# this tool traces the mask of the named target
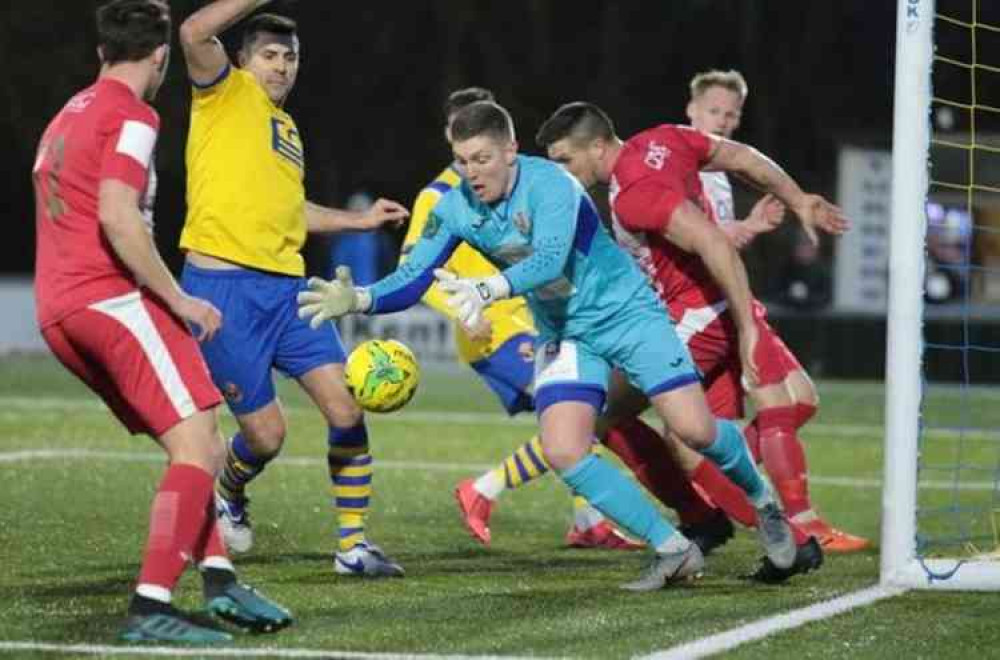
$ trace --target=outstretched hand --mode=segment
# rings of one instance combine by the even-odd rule
[[[359,229],[373,229],[378,228],[386,224],[390,224],[394,227],[398,227],[405,220],[409,217],[409,212],[407,208],[395,201],[380,198],[373,203],[370,209],[363,213],[359,220]]]
[[[334,280],[329,281],[314,277],[307,282],[308,291],[299,292],[296,299],[299,305],[298,316],[302,319],[309,319],[310,328],[316,329],[325,321],[337,319],[358,309],[358,296],[354,286],[350,268],[346,266],[338,266]]]
[[[795,207],[794,211],[799,218],[803,228],[811,242],[815,245],[819,243],[818,231],[833,235],[840,235],[849,229],[850,223],[840,208],[819,195],[813,194],[804,194],[802,202]]]

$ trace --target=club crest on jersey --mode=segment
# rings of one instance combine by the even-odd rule
[[[293,124],[287,123],[278,117],[272,117],[271,121],[272,127],[272,147],[274,151],[301,169],[304,167],[304,159],[302,143],[297,130]]]
[[[531,218],[521,211],[519,211],[514,215],[513,222],[514,227],[524,236],[530,236],[532,228],[532,222]]]
[[[649,167],[656,170],[662,170],[665,161],[671,153],[669,148],[665,145],[656,143],[655,141],[650,141],[647,146],[647,151],[643,162]]]
[[[423,229],[422,237],[430,239],[434,237],[438,232],[441,226],[441,220],[436,214],[430,213]]]

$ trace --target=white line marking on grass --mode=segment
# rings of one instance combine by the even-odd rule
[[[47,449],[0,451],[0,464],[27,462],[38,460],[85,460],[90,459],[129,462],[165,462],[165,455],[161,453],[85,449],[81,448]],[[416,470],[428,472],[476,472],[493,468],[496,464],[412,461],[377,460],[376,465],[379,469],[398,470]],[[835,487],[875,489],[881,488],[882,482],[877,478],[810,475],[811,484]],[[991,491],[995,488],[994,482],[976,481],[957,483],[946,480],[927,480],[920,482],[919,487],[926,490]],[[321,457],[314,458],[298,456],[278,458],[278,465],[313,468],[324,463]]]
[[[501,426],[536,427],[537,422],[534,416],[526,414],[511,417],[498,413],[484,412],[420,411],[413,410],[383,415],[369,415],[367,420],[379,423],[426,424],[461,424],[473,426]],[[44,410],[107,411],[106,407],[95,399],[56,397],[34,397],[0,396],[0,416],[10,411],[19,409],[31,413]],[[884,426],[877,424],[834,424],[812,423],[803,428],[805,435],[821,435],[847,437],[856,436],[883,436]],[[922,431],[927,438],[956,438],[962,436],[970,440],[1000,440],[1000,433],[995,430],[971,428],[965,430],[942,428],[929,428]],[[315,407],[290,404],[283,409],[292,414],[315,414]]]
[[[0,641],[0,652],[33,651],[68,654],[111,656],[118,655],[143,656],[192,657],[278,658],[303,659],[311,658],[333,660],[528,660],[514,656],[479,656],[457,655],[377,653],[313,649],[241,648],[193,648],[161,646],[126,646],[75,644],[60,644],[37,642]],[[542,660],[537,657],[530,660]]]
[[[0,451],[0,464],[46,460],[85,460],[90,459],[129,462],[165,462],[165,455],[161,453],[85,449],[81,448],[47,449]],[[496,464],[480,463],[469,463],[379,460],[375,463],[380,469],[397,470],[416,470],[428,472],[473,472],[491,469]],[[881,488],[882,482],[877,478],[810,475],[811,484],[835,487],[875,489]],[[995,488],[994,482],[976,481],[957,483],[945,480],[926,480],[919,483],[920,489],[931,490],[991,491]],[[311,468],[324,464],[321,458],[291,456],[278,459],[280,465]]]
[[[878,586],[850,593],[840,597],[803,608],[776,615],[718,634],[709,636],[645,656],[640,660],[687,660],[706,657],[736,648],[741,645],[762,639],[771,635],[835,616],[853,609],[869,605],[880,600],[897,596],[907,591],[906,588]]]

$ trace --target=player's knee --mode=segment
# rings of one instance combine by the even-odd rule
[[[241,423],[241,431],[252,453],[259,458],[271,458],[279,452],[283,445],[286,434],[285,420],[280,416],[268,416],[270,417],[255,420],[251,423]]]
[[[672,429],[676,435],[684,444],[693,449],[700,451],[708,447],[714,443],[716,435],[716,427],[715,418],[709,415],[684,420],[680,423],[674,425]]]
[[[590,447],[581,445],[579,443],[569,442],[562,439],[554,439],[548,443],[543,436],[542,443],[543,455],[550,466],[556,470],[565,470],[574,466],[588,454]]]
[[[352,396],[345,390],[343,396],[339,396],[328,402],[324,409],[324,414],[329,425],[338,428],[350,428],[355,426],[362,421],[363,411]]]

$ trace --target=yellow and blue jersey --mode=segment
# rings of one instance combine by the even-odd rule
[[[180,243],[182,249],[195,251],[244,266],[275,273],[303,277],[305,270],[300,251],[306,238],[303,146],[294,119],[271,101],[252,74],[227,65],[216,81],[193,88],[191,121],[186,151],[188,212]]]
[[[523,297],[516,297],[496,303],[485,310],[485,315],[492,325],[492,338],[488,341],[478,341],[471,339],[460,324],[456,322],[456,341],[458,354],[461,360],[469,364],[474,364],[493,355],[511,339],[526,333],[534,335],[536,331],[530,312]],[[450,166],[439,174],[437,178],[422,190],[415,201],[407,234],[404,240],[401,261],[405,260],[411,248],[423,234],[432,210],[441,197],[461,182],[461,176]],[[462,278],[489,277],[499,272],[495,266],[471,246],[462,243],[443,266]],[[421,298],[426,304],[448,318],[457,321],[456,312],[446,303],[447,297],[435,282]]]

